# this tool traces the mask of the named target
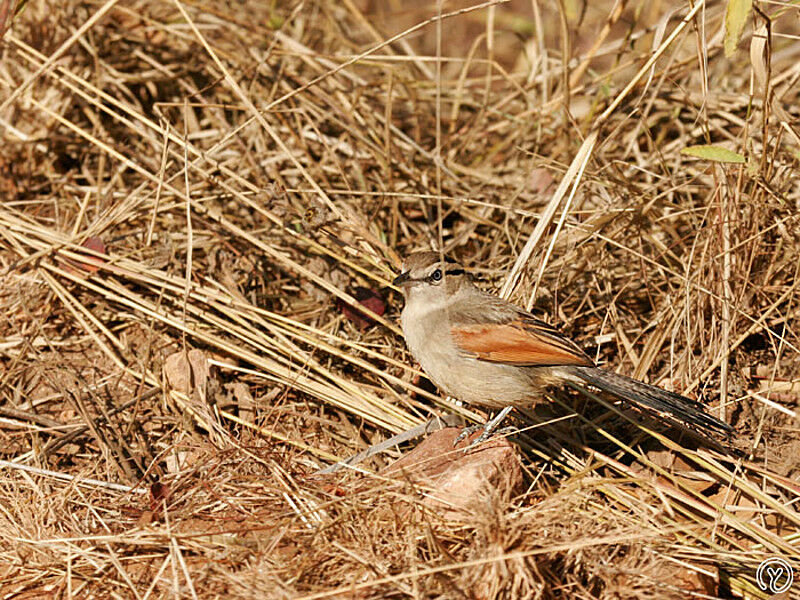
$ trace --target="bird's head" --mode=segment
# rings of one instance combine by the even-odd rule
[[[401,274],[393,280],[393,285],[401,288],[408,300],[419,298],[427,298],[431,300],[450,296],[466,285],[472,285],[470,277],[462,266],[452,258],[445,256],[438,252],[429,251],[410,254],[403,263]]]

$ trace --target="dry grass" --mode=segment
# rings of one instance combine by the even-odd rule
[[[459,598],[662,598],[758,596],[754,569],[763,558],[780,554],[800,568],[800,371],[798,330],[800,45],[796,6],[765,2],[750,19],[736,54],[723,54],[724,4],[612,3],[487,3],[445,2],[440,22],[434,2],[179,3],[164,0],[48,3],[30,0],[5,34],[0,75],[0,189],[5,200],[0,207],[0,427],[3,467],[0,483],[0,586],[4,598],[432,597]],[[489,497],[463,519],[448,519],[422,504],[417,489],[376,474],[385,457],[367,463],[365,472],[320,479],[313,471],[444,411],[475,412],[451,405],[417,379],[395,324],[402,300],[388,285],[403,253],[441,245],[475,269],[487,285],[557,324],[609,367],[700,396],[738,429],[738,454],[700,447],[618,407],[571,390],[554,390],[552,412],[529,415],[541,423],[519,439],[529,487],[523,495]],[[164,381],[167,356],[199,348],[210,358],[210,373],[183,393]],[[362,330],[349,318],[357,286],[384,294],[387,313]],[[687,157],[682,148],[715,144],[747,157],[743,165]]]

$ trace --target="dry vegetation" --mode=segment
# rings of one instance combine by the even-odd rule
[[[30,0],[5,33],[0,77],[0,193],[0,436],[0,588],[3,598],[281,598],[286,597],[663,598],[759,596],[754,567],[775,554],[800,563],[800,365],[798,361],[800,162],[798,5],[762,2],[730,57],[724,54],[725,3],[603,2],[443,3],[440,23],[434,2],[214,2]],[[404,252],[442,244],[496,289],[556,324],[611,368],[698,396],[737,427],[737,452],[697,445],[628,410],[571,390],[553,390],[551,413],[528,414],[536,425],[518,440],[527,480],[524,494],[490,494],[460,519],[431,509],[411,484],[379,475],[379,468],[410,445],[363,464],[364,471],[319,478],[314,471],[429,418],[455,409],[418,379],[395,324],[402,300],[388,285]],[[745,156],[746,163],[724,163],[688,156],[681,149],[711,143]],[[190,384],[167,384],[168,356],[193,348]],[[365,323],[349,307],[375,292],[385,298],[385,314]]]

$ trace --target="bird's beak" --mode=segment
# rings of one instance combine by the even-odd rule
[[[400,275],[393,280],[392,284],[397,287],[401,287],[410,280],[409,272],[405,272]]]

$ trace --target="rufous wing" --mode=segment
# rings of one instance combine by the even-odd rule
[[[572,365],[593,366],[593,362],[577,345],[548,326],[540,327],[535,324],[520,320],[507,323],[501,323],[457,325],[451,328],[451,334],[456,345],[464,352],[486,361],[524,366],[547,366]]]

